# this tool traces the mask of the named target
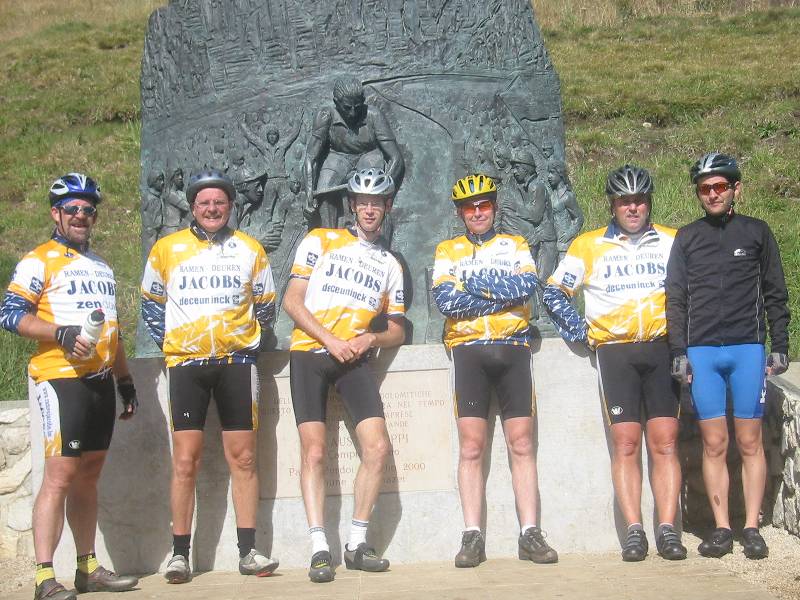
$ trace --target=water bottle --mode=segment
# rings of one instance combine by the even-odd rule
[[[89,314],[80,332],[80,337],[92,344],[92,346],[96,345],[99,339],[105,320],[105,315],[101,309],[96,309]]]

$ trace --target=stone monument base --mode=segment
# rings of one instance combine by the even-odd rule
[[[463,524],[456,481],[458,443],[449,385],[449,357],[441,345],[413,345],[382,353],[373,363],[379,378],[393,450],[384,478],[384,486],[371,520],[369,542],[394,563],[450,560],[457,553]],[[537,431],[541,524],[551,545],[562,553],[616,551],[626,526],[615,505],[610,473],[608,433],[598,392],[593,356],[577,348],[575,352],[557,338],[538,341],[533,356],[537,403]],[[140,411],[131,422],[118,422],[101,480],[97,554],[102,563],[120,573],[144,573],[162,570],[171,554],[169,495],[170,445],[165,371],[161,359],[141,359],[130,361],[140,400]],[[258,455],[261,496],[256,546],[288,567],[306,567],[311,553],[299,483],[299,447],[288,385],[288,352],[264,354],[258,364],[261,383]],[[222,453],[219,423],[215,409],[209,411],[202,468],[198,481],[192,561],[195,570],[237,570],[238,561],[235,520],[227,468]],[[339,562],[349,530],[353,503],[352,482],[358,462],[357,450],[350,440],[349,426],[337,399],[329,403],[329,445],[325,523],[335,562]],[[485,524],[489,557],[516,557],[518,524],[501,421],[495,415],[487,470]],[[34,489],[41,484],[43,461],[39,410],[31,397]],[[66,578],[74,572],[75,550],[67,527],[54,562],[57,572]],[[643,509],[646,530],[653,531],[653,502],[647,482],[647,462],[645,457]]]

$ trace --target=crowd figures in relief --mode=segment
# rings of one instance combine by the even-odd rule
[[[269,254],[280,296],[287,282],[291,258],[304,233],[317,227],[337,228],[351,219],[345,204],[347,180],[357,170],[373,167],[384,169],[400,190],[406,167],[403,153],[381,102],[368,100],[364,85],[356,78],[340,78],[333,85],[332,100],[314,112],[301,107],[264,109],[255,113],[244,113],[215,127],[200,128],[188,137],[180,154],[196,164],[158,166],[147,173],[147,190],[142,199],[142,246],[147,252],[156,240],[189,225],[192,218],[184,190],[184,178],[209,166],[219,167],[235,182],[236,196],[229,225],[256,238]],[[564,160],[556,155],[551,141],[534,143],[499,98],[445,96],[443,103],[431,93],[421,94],[420,109],[458,140],[455,160],[459,171],[484,173],[492,177],[498,188],[498,231],[522,236],[528,242],[538,272],[544,280],[552,273],[572,239],[580,232],[584,219],[569,180]],[[389,214],[381,232],[390,246],[394,224]],[[377,97],[392,100],[391,85]]]

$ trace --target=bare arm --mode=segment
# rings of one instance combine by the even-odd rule
[[[59,325],[44,320],[30,313],[22,317],[18,325],[18,332],[21,336],[39,341],[53,342],[57,342],[56,333]],[[93,350],[93,346],[79,335],[76,338],[73,355],[79,358],[86,358],[90,356]]]
[[[113,373],[117,380],[129,378],[131,376],[126,353],[122,339],[120,338],[117,346],[117,350],[112,368]]]
[[[387,318],[387,330],[380,332],[366,332],[348,341],[349,345],[356,355],[355,358],[359,358],[372,348],[384,348],[397,346],[401,344],[405,341],[405,330],[403,326],[403,317],[399,316],[392,316]]]
[[[341,339],[335,336],[323,326],[317,320],[305,305],[305,296],[309,281],[294,276],[289,282],[284,298],[283,305],[285,311],[295,323],[297,327],[322,344],[334,358],[340,362],[348,362],[357,358],[347,341]]]

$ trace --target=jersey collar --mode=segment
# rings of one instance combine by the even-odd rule
[[[466,235],[467,239],[475,245],[481,246],[491,240],[496,236],[496,231],[493,227],[483,234],[475,234],[468,231],[467,230]]]
[[[705,218],[711,225],[719,227],[725,226],[729,222],[735,217],[735,212],[733,206],[731,206],[731,209],[726,213],[720,216],[711,216],[706,213]]]
[[[378,235],[374,241],[375,242],[370,242],[361,238],[358,234],[358,232],[355,225],[349,225],[344,229],[351,235],[359,241],[359,243],[372,247],[377,247],[385,250],[389,250],[389,244],[386,239],[382,234]]]
[[[232,236],[233,232],[227,225],[216,232],[212,234],[210,234],[203,229],[193,220],[190,225],[189,228],[196,238],[202,241],[222,245]]]
[[[84,244],[76,244],[70,241],[60,234],[58,233],[58,229],[59,228],[55,227],[51,236],[51,239],[71,249],[81,253],[85,253],[89,250],[89,245],[88,241]]]
[[[614,240],[627,241],[631,238],[622,230],[613,218],[609,223],[609,224],[603,236],[606,240]],[[658,233],[652,223],[649,223],[647,229],[639,239],[639,242],[654,236],[657,237]]]

